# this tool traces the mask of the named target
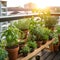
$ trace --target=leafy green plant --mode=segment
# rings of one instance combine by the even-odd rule
[[[7,51],[1,48],[0,49],[0,60],[5,60],[5,57],[6,59],[8,55]]]
[[[45,26],[49,28],[54,27],[58,22],[58,18],[53,16],[47,16],[47,18],[45,20]]]
[[[9,47],[14,46],[18,44],[18,40],[17,40],[19,37],[19,30],[14,26],[9,26],[7,30],[3,32],[2,37],[3,38],[4,36],[7,43],[6,45]]]
[[[27,44],[29,47],[34,49],[37,48],[37,45],[35,41],[28,41]]]
[[[19,30],[19,37],[20,39],[24,39],[26,36],[26,34],[21,30]]]
[[[55,38],[55,41],[52,43],[56,45],[57,43],[58,45],[59,39],[58,41],[58,36],[57,31],[54,31],[53,34],[53,38]]]
[[[23,47],[22,48],[20,51],[20,53],[21,53],[25,56],[30,52],[30,48],[26,45]]]
[[[30,29],[30,32],[31,34],[36,36],[36,40],[48,40],[49,38],[50,30],[47,28],[39,26],[32,26],[34,27]]]
[[[57,26],[56,27],[57,33],[60,34],[60,25],[59,25]]]
[[[51,32],[52,31],[47,28],[43,28],[44,32],[43,36],[43,40],[49,40],[49,36]]]
[[[18,43],[21,45],[21,44],[25,44],[25,42],[26,41],[22,40]]]
[[[22,19],[17,22],[14,22],[14,25],[20,30],[24,30],[29,29],[30,21],[32,20],[28,19]]]
[[[1,40],[0,43],[0,48],[3,48],[4,49],[6,45],[6,41],[5,40]]]

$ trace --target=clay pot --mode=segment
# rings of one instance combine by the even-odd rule
[[[57,45],[51,44],[49,48],[51,52],[59,51],[59,46],[60,45],[56,44]]]
[[[25,38],[23,39],[26,39],[28,35],[28,30],[27,29],[22,31],[25,33]]]
[[[15,48],[10,48],[6,47],[6,49],[8,52],[8,54],[9,60],[16,60],[18,56],[18,52],[19,48],[17,45]]]
[[[54,49],[54,45],[52,44],[50,44],[49,49],[52,53],[53,52],[56,51]]]
[[[59,45],[57,44],[58,45],[54,45],[54,49],[55,51],[59,51]]]

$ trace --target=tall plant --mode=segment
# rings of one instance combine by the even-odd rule
[[[3,38],[4,36],[7,43],[6,45],[9,47],[14,46],[18,44],[18,40],[17,40],[19,36],[19,30],[14,26],[9,26],[7,30],[3,32],[2,37]]]

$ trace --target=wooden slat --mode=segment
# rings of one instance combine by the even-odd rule
[[[40,60],[45,60],[51,53],[52,52],[48,51],[42,56],[41,56]]]
[[[54,58],[53,60],[60,60],[60,51]]]
[[[52,59],[56,56],[57,52],[51,52],[51,54],[44,60],[54,60]]]
[[[41,48],[36,49],[36,50],[25,57],[21,59],[22,58],[16,59],[19,60],[27,60],[35,56],[42,50],[47,46],[51,44],[55,39],[54,38],[50,41],[49,41],[45,44],[40,47]]]
[[[41,56],[43,56],[46,52],[47,54],[47,50],[45,49],[38,54]]]

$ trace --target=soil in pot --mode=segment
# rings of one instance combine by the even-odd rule
[[[12,47],[6,47],[6,49],[8,52],[9,60],[16,60],[18,56],[18,52],[19,48],[18,46],[13,46],[15,47],[10,48]]]
[[[52,40],[53,39],[51,34],[50,36],[49,34],[49,40]]]
[[[30,52],[33,52],[34,50],[34,48],[31,48]]]
[[[22,56],[25,57],[29,54],[27,53],[23,53]]]
[[[37,45],[37,49],[38,48],[43,44],[43,41],[36,41]]]

